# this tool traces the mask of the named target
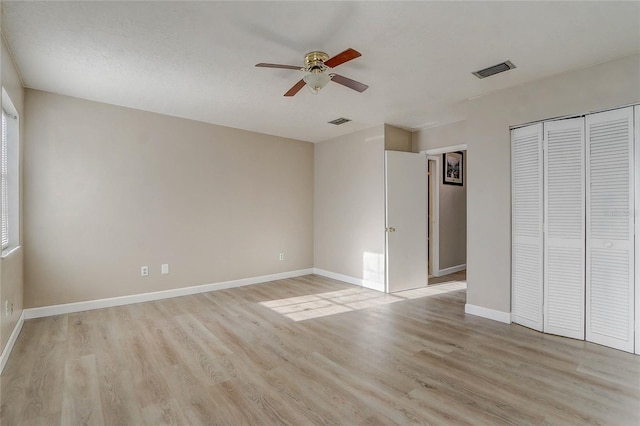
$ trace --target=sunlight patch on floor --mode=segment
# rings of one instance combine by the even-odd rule
[[[419,298],[432,296],[459,290],[466,289],[466,282],[455,281],[442,284],[412,290],[408,290],[391,294],[387,294],[359,287],[336,291],[288,298],[261,302],[260,305],[264,306],[295,321],[299,321],[379,306]]]

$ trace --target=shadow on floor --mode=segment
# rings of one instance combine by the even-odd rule
[[[438,277],[429,277],[428,283],[430,286],[440,284],[452,282],[462,282],[466,283],[466,270],[465,270]]]

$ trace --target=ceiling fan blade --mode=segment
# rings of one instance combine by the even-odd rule
[[[327,67],[332,68],[351,60],[361,56],[361,53],[353,49],[350,48],[346,50],[331,58],[324,62]]]
[[[276,64],[264,63],[260,63],[255,65],[255,67],[260,67],[277,68],[286,69],[299,70],[301,71],[305,69],[299,66],[286,65]]]
[[[285,97],[289,97],[293,96],[301,90],[305,85],[305,81],[301,79],[301,80],[294,85],[291,89],[284,94]]]
[[[365,84],[359,82],[340,75],[334,74],[332,80],[337,83],[357,91],[362,92],[366,90],[369,86]]]

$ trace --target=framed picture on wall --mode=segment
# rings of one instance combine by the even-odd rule
[[[463,153],[459,151],[457,152],[451,152],[443,154],[443,184],[457,185],[462,186],[463,184]]]

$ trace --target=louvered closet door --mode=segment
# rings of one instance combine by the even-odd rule
[[[635,275],[635,347],[635,353],[640,355],[640,239],[636,235],[635,242],[635,271],[637,271]],[[635,170],[635,190],[640,192],[640,106],[635,106],[634,111],[635,120],[634,131]],[[640,212],[640,197],[636,195],[635,199],[636,211],[637,216]],[[638,219],[636,219],[636,225],[639,226]]]
[[[545,167],[544,186],[545,237],[544,246],[544,332],[551,333],[584,340],[585,268],[585,187],[584,118],[577,118],[544,123],[544,163]]]
[[[587,162],[587,186],[586,307],[586,340],[630,352],[634,350],[633,324],[634,318],[634,190],[633,107],[586,116]]]
[[[543,231],[542,227],[543,211],[543,182],[542,123],[512,130],[512,294],[512,321],[537,330],[542,331],[543,327],[542,313],[543,291]]]

